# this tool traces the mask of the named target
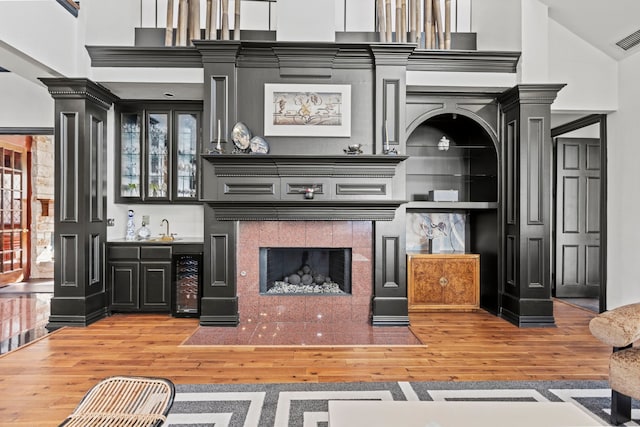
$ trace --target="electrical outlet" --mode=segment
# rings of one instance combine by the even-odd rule
[[[107,221],[107,225],[108,227],[112,227],[115,226],[115,219],[113,218],[108,218]]]
[[[143,215],[142,218],[142,222],[147,225],[151,224],[150,223],[150,219],[149,215]]]

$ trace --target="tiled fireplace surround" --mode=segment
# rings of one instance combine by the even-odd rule
[[[354,323],[369,324],[371,319],[371,302],[373,291],[373,237],[372,222],[368,221],[240,221],[239,226],[239,235],[237,249],[237,290],[240,324],[252,322],[296,322],[336,324],[347,321]],[[259,295],[259,247],[293,247],[352,248],[352,295]]]

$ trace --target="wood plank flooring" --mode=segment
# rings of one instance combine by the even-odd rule
[[[611,349],[592,338],[587,325],[594,314],[586,310],[557,301],[554,305],[557,328],[518,328],[487,312],[411,314],[412,329],[427,346],[423,347],[200,347],[180,345],[198,328],[198,320],[174,318],[164,315],[115,315],[84,328],[63,328],[41,339],[0,357],[0,426],[55,426],[71,412],[89,388],[103,378],[113,375],[163,376],[178,384],[211,383],[425,381],[592,379],[606,379]]]

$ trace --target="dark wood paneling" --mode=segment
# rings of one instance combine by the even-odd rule
[[[60,120],[60,137],[61,141],[59,161],[60,166],[59,170],[60,174],[59,187],[60,195],[55,199],[59,201],[61,207],[60,214],[60,221],[67,222],[77,222],[79,213],[78,198],[80,194],[78,190],[79,156],[78,149],[78,122],[79,118],[77,113],[62,113]]]
[[[59,234],[60,244],[60,250],[59,257],[62,266],[60,284],[61,287],[77,287],[81,285],[78,281],[78,277],[79,273],[78,269],[79,241],[78,243],[79,237],[77,234]]]
[[[217,144],[218,140],[221,142],[229,142],[228,138],[232,124],[229,123],[229,79],[227,75],[220,76],[212,75],[210,85],[211,89],[210,100],[210,109],[211,113],[209,117],[211,121],[209,125],[210,132],[205,135],[205,143],[214,142]]]
[[[228,257],[230,249],[229,246],[229,235],[214,235],[216,234],[210,236],[211,248],[212,280],[209,286],[218,287],[229,287],[229,268]]]
[[[88,267],[89,286],[100,284],[102,280],[102,268],[104,255],[102,251],[103,243],[101,234],[91,234],[89,244]]]
[[[399,102],[400,80],[383,79],[383,99],[382,103],[384,110],[382,116],[383,124],[382,129],[384,132],[383,137],[383,141],[391,145],[399,145],[399,123],[398,121],[400,116],[399,112],[400,108]]]
[[[55,102],[55,146],[56,174],[55,199],[55,236],[54,295],[52,299],[48,328],[53,329],[64,326],[84,326],[106,315],[109,304],[102,266],[104,257],[103,244],[106,240],[106,164],[105,145],[107,129],[107,113],[117,98],[106,88],[85,78],[42,78]]]
[[[506,139],[505,143],[506,149],[506,171],[505,175],[506,195],[506,220],[508,224],[515,224],[517,219],[517,212],[518,192],[519,181],[516,174],[517,168],[517,161],[519,157],[519,143],[517,139],[517,121],[510,121],[506,127]]]
[[[543,199],[550,194],[549,182],[545,183],[545,174],[549,169],[550,165],[545,165],[545,160],[543,121],[539,118],[529,118],[527,121],[527,130],[528,134],[526,142],[527,148],[527,157],[521,160],[527,162],[527,167],[524,171],[527,179],[520,184],[526,183],[526,192],[528,201],[527,206],[527,220],[528,224],[535,224],[542,225],[545,221],[545,214],[544,210],[547,206]]]
[[[400,254],[399,237],[395,236],[382,236],[382,255],[381,264],[383,280],[382,288],[399,288],[399,270],[398,261]]]
[[[544,246],[545,242],[542,238],[535,237],[527,239],[527,248],[526,252],[527,256],[526,258],[528,267],[528,288],[544,288],[549,286],[545,279],[545,269],[548,269],[548,261],[545,257],[545,250]]]
[[[89,216],[92,222],[99,222],[103,220],[103,216],[105,212],[104,206],[105,200],[105,188],[103,180],[106,175],[105,167],[106,159],[104,155],[106,148],[104,138],[105,133],[104,122],[93,116],[90,116],[90,142],[89,147],[90,155],[89,172],[89,195],[90,199],[89,206],[90,211]]]

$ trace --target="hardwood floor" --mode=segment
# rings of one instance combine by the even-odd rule
[[[197,347],[180,345],[198,326],[198,319],[173,318],[165,315],[115,315],[84,328],[63,328],[41,339],[0,357],[0,426],[55,426],[71,412],[90,387],[103,378],[113,375],[163,376],[178,384],[211,383],[396,381],[425,381],[592,379],[607,379],[609,349],[590,335],[588,323],[595,313],[557,301],[554,305],[557,328],[519,328],[486,312],[411,314],[412,329],[427,345],[423,347]]]

